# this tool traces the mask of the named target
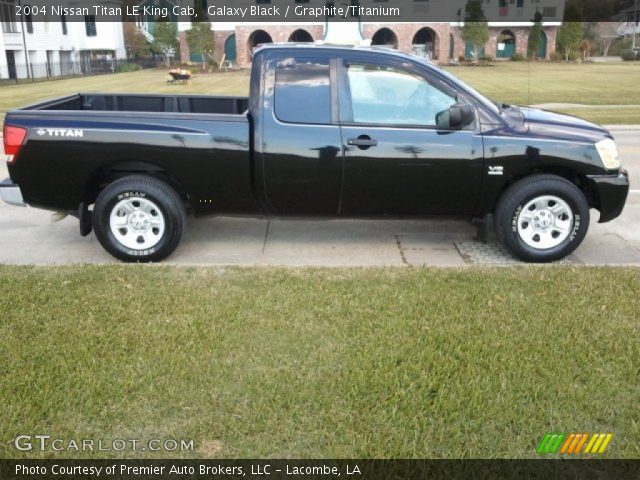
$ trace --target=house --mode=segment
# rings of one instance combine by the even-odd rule
[[[17,0],[0,0],[0,79],[35,78],[91,73],[92,69],[101,68],[111,68],[113,60],[126,58],[122,22],[96,22],[95,17],[91,15],[84,17],[84,21],[70,21],[63,15],[46,17],[46,21],[36,21],[27,15],[20,22],[13,14]],[[97,0],[95,4],[107,4],[110,2]]]
[[[635,6],[623,10],[611,20],[617,23],[617,32],[619,36],[629,36],[632,38],[636,35],[640,34],[640,3],[636,1]],[[634,39],[634,47],[636,45]]]
[[[435,16],[441,21],[400,22],[369,22],[355,17],[346,22],[323,19],[313,22],[246,22],[238,23],[212,22],[212,33],[216,46],[216,58],[234,61],[242,68],[250,65],[254,49],[261,44],[275,42],[304,42],[323,41],[328,43],[381,45],[426,57],[435,62],[446,63],[461,57],[472,57],[474,48],[462,39],[463,18],[458,3],[447,0],[412,0],[403,4],[410,5],[412,18],[428,19]],[[565,0],[483,0],[483,9],[489,21],[490,38],[478,54],[507,60],[515,54],[526,55],[529,33],[533,24],[531,20],[538,11],[543,17],[543,32],[538,57],[548,59],[555,50],[557,32],[562,20]],[[181,58],[183,62],[194,60],[186,39],[186,32],[190,27],[190,22],[178,22]],[[233,7],[271,4],[271,0],[236,0]],[[359,0],[358,4],[363,7],[385,4],[392,5],[394,1],[380,0]],[[336,7],[353,5],[353,0],[338,0],[329,2]],[[179,5],[181,0],[147,0]],[[153,22],[146,18],[143,28],[149,31]],[[211,1],[199,0],[204,11]],[[295,0],[295,3],[309,3],[302,0]],[[446,18],[457,21],[442,21]]]

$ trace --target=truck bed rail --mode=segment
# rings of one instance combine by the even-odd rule
[[[150,94],[146,95],[136,94],[105,94],[81,93],[60,98],[48,100],[22,108],[21,110],[31,111],[36,110],[73,111],[103,111],[169,113],[224,114],[242,114],[248,110],[248,98],[243,97],[210,96],[164,95]]]

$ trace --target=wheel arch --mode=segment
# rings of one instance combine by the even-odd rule
[[[491,208],[491,213],[495,213],[495,211],[500,199],[511,186],[524,178],[539,174],[548,174],[557,176],[566,180],[576,185],[585,196],[589,205],[591,208],[600,209],[600,201],[597,192],[592,188],[592,184],[586,175],[576,170],[569,167],[553,166],[544,166],[521,171],[509,177],[508,181],[504,183],[499,193],[493,201]]]
[[[109,184],[118,179],[131,175],[148,175],[164,182],[171,186],[185,202],[188,202],[188,193],[177,177],[163,167],[148,161],[140,160],[120,160],[101,167],[90,176],[85,186],[84,203],[88,205],[93,204],[102,190]]]

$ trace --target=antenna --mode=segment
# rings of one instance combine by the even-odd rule
[[[531,104],[531,60],[529,57],[527,62],[528,66],[528,105],[530,108]],[[529,132],[530,128],[530,125],[527,121],[527,129]]]

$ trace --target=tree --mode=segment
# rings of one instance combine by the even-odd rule
[[[565,61],[569,62],[572,52],[578,51],[583,34],[582,12],[574,0],[567,2],[565,9],[563,23],[558,32],[557,43],[565,57]]]
[[[151,55],[151,46],[147,40],[133,22],[125,22],[123,28],[124,40],[128,56],[134,58],[147,57]]]
[[[201,21],[208,21],[209,19],[207,8],[207,0],[196,0],[194,3],[192,12],[191,17],[191,22],[194,23]]]
[[[596,26],[595,30],[597,34],[600,47],[602,48],[602,53],[604,56],[608,56],[610,48],[616,39],[620,37],[620,35],[618,31],[621,25],[621,22],[599,22]]]
[[[633,0],[580,0],[581,5],[584,16],[583,20],[586,22],[597,22],[614,17],[616,15],[627,8],[633,7]]]
[[[534,17],[528,40],[528,48],[527,46],[528,57],[533,60],[538,57],[538,54],[542,40],[543,29],[542,26],[542,21],[543,17],[541,13],[537,11]]]
[[[579,46],[580,50],[582,54],[582,60],[585,61],[591,53],[593,47],[592,43],[589,39],[585,38],[583,38],[580,43]]]
[[[473,46],[473,52],[474,62],[477,62],[479,49],[486,44],[489,39],[489,33],[488,24],[482,6],[482,0],[468,0],[466,7],[465,19],[462,33],[462,37],[465,42],[470,42]]]
[[[566,61],[569,61],[572,52],[575,52],[579,47],[582,37],[583,29],[582,31],[583,26],[581,22],[564,22],[558,33],[558,45],[564,56]]]
[[[177,45],[177,39],[178,33],[176,23],[165,21],[156,21],[156,22],[153,34],[154,38],[153,46],[164,56],[166,65],[170,66],[169,58],[171,54],[175,49]]]
[[[207,61],[207,57],[213,59],[215,48],[215,41],[211,29],[211,22],[199,22],[192,24],[192,28],[186,32],[187,42],[192,52],[198,52],[201,56],[202,68],[206,70]]]

